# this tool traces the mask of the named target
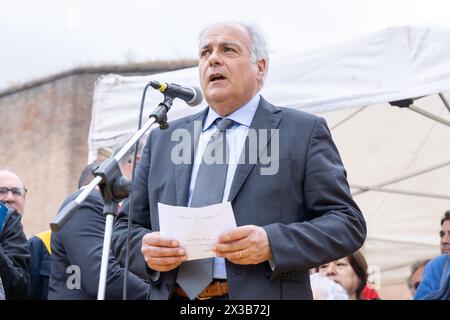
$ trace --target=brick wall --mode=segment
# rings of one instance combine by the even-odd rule
[[[79,174],[87,163],[88,155],[88,133],[91,117],[92,99],[95,80],[102,74],[118,70],[107,70],[103,71],[96,68],[94,72],[70,72],[29,85],[17,90],[11,90],[0,93],[0,168],[6,168],[16,173],[24,182],[28,190],[22,223],[28,237],[45,230],[49,229],[49,225],[66,196],[76,190]],[[143,72],[119,70],[121,74],[146,74],[171,70],[193,65],[192,61],[170,65],[158,65],[153,68],[153,72],[147,69]]]
[[[92,101],[93,83],[97,77],[96,75],[74,75],[6,96],[0,99],[0,112],[2,123],[0,130],[0,165],[14,171],[24,182],[28,190],[24,215],[22,221],[26,232],[28,236],[49,228],[49,223],[56,213],[61,203],[68,194],[76,189],[76,184],[79,173],[86,164],[87,154],[87,139],[90,120],[90,113]]]

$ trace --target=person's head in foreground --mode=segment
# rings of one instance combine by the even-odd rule
[[[319,266],[317,270],[320,274],[331,279],[342,286],[347,291],[350,300],[362,300],[361,294],[366,284],[368,278],[367,269],[367,263],[364,257],[359,250],[351,255]]]
[[[18,176],[14,173],[8,170],[0,169],[0,201],[4,203],[9,209],[13,209],[17,211],[21,216],[24,212],[25,198],[27,190],[24,184]]]

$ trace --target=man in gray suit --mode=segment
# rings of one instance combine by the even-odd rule
[[[199,70],[202,89],[209,107],[198,114],[173,121],[167,131],[154,130],[150,134],[135,176],[133,187],[133,207],[130,264],[131,271],[150,280],[152,287],[150,299],[181,299],[185,298],[214,299],[312,299],[309,277],[310,268],[351,254],[363,245],[366,233],[365,221],[356,203],[352,200],[343,165],[326,123],[322,118],[291,109],[274,106],[259,95],[268,69],[268,53],[264,39],[255,27],[239,23],[217,23],[200,33]],[[158,202],[180,206],[200,206],[227,201],[231,201],[238,228],[221,236],[213,248],[217,256],[207,268],[201,260],[187,261],[186,253],[177,239],[164,238],[159,233]],[[227,170],[222,172],[223,167],[214,167],[216,176],[208,172],[205,156],[212,137],[227,141],[229,147],[226,151]],[[113,243],[115,253],[120,261],[124,260],[128,204],[126,203],[115,224]],[[183,130],[191,134],[194,153],[182,156],[185,161],[173,158],[179,145],[179,132]],[[202,284],[208,272],[211,281],[194,288],[189,287],[197,282]],[[201,129],[197,134],[194,128],[197,124]],[[270,164],[266,162],[270,150]],[[256,136],[258,143],[252,143]],[[216,194],[217,184],[220,192]],[[223,125],[228,118],[227,126]]]

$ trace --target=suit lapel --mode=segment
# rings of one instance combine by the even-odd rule
[[[177,206],[187,206],[188,202],[189,192],[189,188],[193,164],[197,145],[200,134],[202,130],[202,124],[206,116],[208,108],[190,118],[186,122],[185,127],[189,132],[190,142],[191,146],[190,159],[190,163],[183,163],[175,165],[176,180],[176,188]]]
[[[281,110],[270,104],[261,96],[260,102],[254,117],[250,126],[250,130],[255,130],[257,135],[261,129],[269,130],[267,142],[261,149],[257,150],[258,154],[257,158],[258,162],[261,154],[265,151],[271,139],[271,129],[275,129],[278,127],[281,117],[277,113]],[[249,158],[246,154],[246,149],[249,144],[249,139],[247,135],[243,150],[240,156],[241,160],[238,165],[237,166],[229,194],[228,201],[232,202],[241,188],[255,165],[255,163],[248,163]],[[246,159],[245,162],[241,159]]]

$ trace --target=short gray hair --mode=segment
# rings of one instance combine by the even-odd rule
[[[265,38],[264,34],[260,28],[254,23],[248,23],[231,21],[229,22],[216,22],[209,25],[200,32],[198,38],[199,42],[199,46],[201,46],[204,35],[210,30],[216,27],[221,25],[238,26],[246,30],[250,38],[250,45],[249,49],[253,63],[256,63],[262,59],[266,60],[266,72],[262,81],[262,85],[265,79],[268,72],[269,64],[269,53],[267,44]]]
[[[103,162],[103,160],[96,160],[86,166],[82,171],[80,175],[78,183],[78,187],[79,189],[84,186],[88,185],[95,177],[93,173],[94,171],[98,169]]]
[[[408,287],[410,290],[414,288],[413,278],[412,280],[412,278],[415,272],[420,268],[425,267],[425,265],[432,259],[422,259],[420,260],[416,260],[413,265],[411,265],[410,275],[407,279],[407,283]]]
[[[118,143],[116,143],[112,152],[112,156],[115,156],[129,141],[134,135],[134,133],[130,134],[126,134],[124,135],[120,138]],[[134,144],[124,155],[119,162],[120,165],[124,165],[131,160],[132,160],[134,153]],[[139,141],[137,155],[141,154],[145,144],[146,138],[147,140],[147,135],[142,136]]]

